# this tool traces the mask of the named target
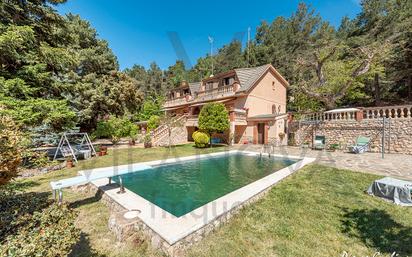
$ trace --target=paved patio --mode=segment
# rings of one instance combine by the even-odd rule
[[[315,163],[336,167],[337,168],[348,169],[356,171],[376,174],[385,176],[389,176],[412,180],[412,155],[394,154],[385,154],[385,158],[383,160],[381,153],[372,153],[356,154],[340,151],[332,152],[326,151],[312,150],[307,148],[293,147],[279,147],[275,148],[275,154],[292,155],[306,157],[313,157],[317,159]],[[261,152],[262,146],[260,145],[237,145],[233,148]]]

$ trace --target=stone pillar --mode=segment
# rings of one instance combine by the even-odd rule
[[[356,112],[356,118],[355,116],[356,121],[360,122],[361,121],[363,120],[363,112],[364,111],[360,110]]]

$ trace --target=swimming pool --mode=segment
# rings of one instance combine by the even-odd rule
[[[255,155],[247,155],[239,153],[228,154],[173,163],[154,166],[150,169],[124,175],[122,175],[123,185],[128,189],[177,217],[184,215],[199,207],[233,191],[281,169],[296,163],[298,160],[294,159],[277,157],[271,157]],[[113,179],[118,182],[118,178]]]
[[[229,219],[235,213],[246,205],[252,203],[261,197],[278,183],[304,166],[316,160],[313,158],[284,155],[276,155],[260,154],[256,152],[237,150],[232,150],[223,152],[174,158],[81,171],[79,173],[83,175],[91,173],[126,171],[131,173],[121,176],[125,189],[124,194],[120,192],[118,183],[109,184],[107,179],[93,180],[92,184],[104,193],[102,198],[115,214],[127,212],[137,216],[136,224],[133,228],[141,231],[151,239],[152,246],[159,248],[171,255],[195,242]],[[128,224],[132,221],[123,221],[118,224]],[[118,182],[120,178],[113,178]],[[112,219],[108,224],[113,224]]]

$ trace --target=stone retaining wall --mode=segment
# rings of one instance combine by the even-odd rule
[[[382,142],[382,134],[383,120],[379,119],[370,120],[364,119],[360,121],[353,120],[347,121],[332,120],[308,122],[292,121],[289,125],[289,135],[295,139],[290,143],[297,145],[301,145],[307,142],[311,146],[316,135],[320,135],[325,136],[327,148],[332,144],[339,144],[342,150],[347,149],[347,146],[354,144],[358,136],[363,136],[370,137],[372,140],[370,150],[372,152],[381,152]],[[392,119],[386,123],[385,130],[385,152],[409,154],[412,154],[412,119]]]
[[[276,183],[262,191],[248,200],[234,207],[207,224],[201,228],[172,245],[171,245],[148,226],[143,221],[138,218],[128,221],[124,221],[123,214],[128,211],[113,199],[93,185],[89,184],[86,186],[82,186],[81,190],[89,192],[96,192],[96,194],[100,194],[102,202],[109,207],[111,214],[108,223],[108,227],[116,236],[117,240],[122,241],[133,235],[133,231],[138,232],[136,231],[142,232],[144,239],[151,242],[152,247],[159,249],[168,256],[183,256],[187,249],[201,240],[207,235],[216,229],[222,224],[226,223],[232,216],[236,214],[244,207],[260,199],[269,192],[271,188],[278,184]]]

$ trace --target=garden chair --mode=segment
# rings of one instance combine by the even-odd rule
[[[370,139],[369,137],[359,136],[358,136],[356,140],[356,144],[348,147],[349,152],[358,154],[363,153],[369,150]]]
[[[313,149],[318,150],[324,150],[325,148],[325,143],[326,139],[325,136],[315,136],[314,144],[313,145]]]

